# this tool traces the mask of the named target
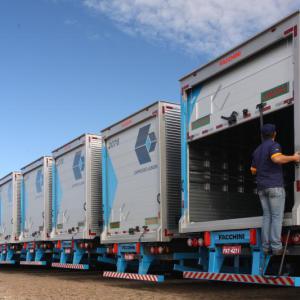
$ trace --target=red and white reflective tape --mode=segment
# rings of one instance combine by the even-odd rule
[[[83,270],[84,269],[88,269],[88,265],[80,264],[68,264],[56,263],[52,263],[51,266],[57,268],[64,268],[75,269],[79,269]]]
[[[45,263],[47,262],[39,261],[20,261],[20,265],[37,265],[39,266],[47,264]]]
[[[160,279],[164,276],[156,275],[143,274],[130,273],[126,273],[114,272],[107,271],[103,272],[103,277],[116,278],[123,279],[138,280],[145,281],[158,282],[163,281]]]
[[[282,277],[266,276],[257,275],[239,274],[218,273],[196,272],[183,272],[183,277],[187,279],[213,280],[218,281],[238,282],[241,283],[253,283],[262,284],[275,285],[290,286],[294,286],[295,282],[292,277],[288,277],[280,276]]]

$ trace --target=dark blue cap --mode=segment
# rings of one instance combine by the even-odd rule
[[[270,135],[274,133],[275,131],[276,133],[276,126],[273,124],[264,124],[261,130],[262,134],[265,135]]]

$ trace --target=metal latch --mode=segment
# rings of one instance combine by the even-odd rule
[[[237,121],[238,112],[234,111],[233,111],[229,117],[223,116],[221,116],[221,118],[227,121],[228,121],[229,125],[232,125],[236,123]]]

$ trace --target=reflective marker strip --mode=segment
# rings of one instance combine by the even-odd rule
[[[89,265],[85,264],[66,264],[56,263],[52,263],[51,266],[56,268],[60,268],[77,269],[89,269]]]
[[[13,261],[0,261],[0,264],[14,264],[17,262]]]
[[[259,275],[237,274],[215,273],[201,272],[183,272],[183,278],[190,279],[208,280],[223,281],[233,282],[248,283],[253,283],[273,285],[290,286],[294,286],[296,281],[291,277],[286,277],[280,276],[282,277],[264,276]]]
[[[38,266],[45,265],[48,263],[45,261],[20,261],[20,265],[36,265]]]
[[[156,282],[160,282],[164,281],[164,276],[160,275],[142,274],[131,273],[127,273],[115,272],[114,272],[107,271],[103,272],[103,277],[113,278],[124,279],[136,280],[145,281]]]

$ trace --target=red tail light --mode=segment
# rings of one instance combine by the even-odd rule
[[[210,232],[206,231],[204,234],[204,244],[207,248],[208,247],[211,245],[211,236]]]
[[[195,237],[192,241],[192,245],[193,247],[197,247],[198,245],[198,239],[196,238]]]
[[[300,244],[300,234],[298,233],[297,233],[292,236],[292,240],[294,244]]]
[[[74,249],[74,240],[72,240],[71,244],[71,248]]]
[[[24,243],[23,245],[23,249],[25,249],[26,251],[27,247],[27,243]]]
[[[256,245],[257,243],[257,233],[256,229],[250,229],[249,233],[250,235],[250,245]]]
[[[139,254],[140,254],[141,250],[141,245],[139,241],[137,244],[136,242],[136,253]]]
[[[118,253],[118,244],[115,243],[113,247],[113,253],[116,254]]]
[[[57,250],[58,249],[61,249],[61,241],[58,241],[56,245]]]

